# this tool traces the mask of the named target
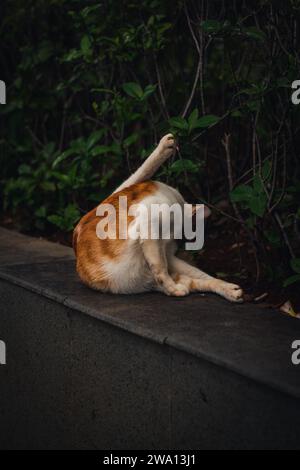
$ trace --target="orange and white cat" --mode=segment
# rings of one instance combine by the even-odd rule
[[[243,302],[243,292],[239,286],[215,278],[205,273],[176,256],[177,244],[173,237],[169,239],[151,239],[126,237],[125,239],[119,237],[102,239],[97,236],[97,226],[101,218],[97,214],[97,207],[84,216],[75,228],[73,236],[73,246],[77,259],[77,271],[83,283],[92,288],[100,291],[121,294],[133,294],[153,290],[157,290],[173,296],[184,296],[192,292],[211,292],[216,293],[233,302]],[[100,204],[111,204],[118,214],[120,196],[126,196],[128,207],[141,204],[146,205],[165,203],[170,206],[175,203],[179,204],[183,207],[185,201],[178,191],[167,185],[150,179],[158,169],[176,150],[176,143],[172,134],[168,134],[162,138],[154,151],[135,173],[130,176],[114,193]],[[135,215],[126,215],[127,229],[129,233],[135,222]],[[209,215],[210,210],[206,208],[205,216]],[[117,225],[121,223],[117,217]]]

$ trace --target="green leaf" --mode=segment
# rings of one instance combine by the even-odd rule
[[[220,31],[222,28],[222,24],[219,22],[215,20],[206,20],[201,23],[201,26],[204,31],[211,33]]]
[[[230,113],[232,117],[238,117],[236,118],[243,116],[242,112],[239,110],[237,109],[235,110]]]
[[[56,187],[54,183],[50,181],[45,181],[41,182],[40,186],[44,191],[48,192],[52,192],[56,191]]]
[[[189,126],[188,122],[183,118],[179,116],[177,117],[173,117],[169,119],[169,123],[172,127],[183,130],[188,130]]]
[[[78,209],[75,205],[71,204],[70,204],[65,208],[64,213],[65,218],[74,223],[80,218],[80,213]]]
[[[53,214],[54,215],[49,215],[47,218],[48,221],[55,225],[59,227],[61,227],[63,218],[61,216]]]
[[[90,39],[86,34],[81,40],[80,45],[82,53],[86,56],[90,55],[92,54],[91,43]]]
[[[105,131],[104,129],[100,129],[102,130],[95,131],[91,134],[87,141],[87,150],[90,150],[103,136]]]
[[[123,141],[123,145],[126,149],[127,148],[138,140],[139,136],[139,134],[138,133],[134,133],[129,136]]]
[[[296,273],[300,274],[300,258],[293,258],[292,260],[291,258],[290,264],[292,268]]]
[[[251,229],[253,229],[255,226],[256,222],[256,218],[253,214],[249,214],[251,215],[246,219],[246,225]]]
[[[189,130],[190,132],[194,129],[196,124],[198,120],[199,113],[197,108],[195,108],[190,115],[188,119],[189,126]]]
[[[286,77],[281,77],[276,80],[276,85],[279,87],[289,88],[290,90],[291,85],[291,81]]]
[[[230,194],[230,198],[232,202],[234,202],[249,201],[253,196],[253,190],[251,186],[245,185],[242,184],[233,189]]]
[[[122,84],[122,87],[125,92],[126,93],[130,96],[137,99],[142,99],[143,95],[143,91],[141,87],[138,83],[130,82]]]
[[[99,4],[94,5],[88,6],[82,9],[81,12],[80,12],[83,18],[87,18],[91,12],[93,12],[100,8],[102,6]]]
[[[22,164],[18,167],[18,171],[19,175],[27,175],[31,174],[31,170],[32,171],[30,166],[26,164]]]
[[[251,87],[245,88],[239,91],[236,95],[237,96],[243,94],[250,95],[250,96],[254,95],[258,95],[258,94],[262,93],[263,90],[258,86],[256,84],[252,84]]]
[[[42,218],[46,218],[47,212],[47,211],[45,206],[41,206],[35,211],[35,215],[38,217]]]
[[[115,142],[110,146],[110,150],[113,154],[121,156],[123,152],[121,145],[119,143]]]
[[[184,172],[195,173],[199,170],[199,166],[195,163],[192,161],[188,159],[182,159],[175,161],[170,167],[170,171],[175,174],[179,175]]]
[[[54,171],[52,173],[53,177],[57,179],[59,181],[63,183],[68,183],[69,181],[69,175]]]
[[[147,85],[143,93],[142,100],[146,100],[148,97],[154,93],[156,89],[156,85]]]
[[[71,155],[75,153],[74,149],[72,148],[69,149],[65,151],[61,154],[53,161],[52,166],[53,169],[57,167],[57,165],[63,161]]]
[[[205,116],[204,116],[199,119],[194,123],[193,128],[206,128],[211,126],[217,123],[220,119],[218,116],[212,115],[207,115]]]
[[[264,234],[266,238],[271,244],[275,246],[279,246],[280,244],[280,237],[278,233],[276,231],[272,230],[266,231],[265,229]]]
[[[258,40],[263,41],[267,38],[266,37],[264,33],[264,32],[255,27],[248,27],[245,31],[246,35],[252,38]]]
[[[95,146],[91,152],[91,154],[93,157],[105,154],[111,152],[111,148],[110,146],[102,145],[97,145],[99,146]]]
[[[300,282],[300,274],[296,274],[294,275],[293,275],[289,277],[284,281],[283,286],[286,287],[297,282]]]
[[[262,217],[263,216],[266,209],[267,202],[266,198],[261,195],[256,195],[250,199],[249,203],[249,207],[252,212],[256,215],[260,217]]]
[[[256,194],[258,195],[263,192],[263,185],[260,177],[259,174],[256,174],[253,179],[253,188]]]
[[[247,108],[251,111],[254,112],[252,111],[257,111],[261,108],[260,107],[261,104],[259,100],[251,100],[246,103]]]
[[[75,224],[80,218],[80,213],[78,209],[75,205],[71,204],[69,204],[64,210],[60,209],[59,213],[50,215],[47,218],[48,221],[57,226],[62,230],[67,231],[71,231],[73,228]]]
[[[264,181],[269,180],[271,175],[271,164],[269,160],[265,161],[262,167],[262,171],[261,171]]]
[[[46,61],[51,56],[52,52],[52,48],[51,44],[47,42],[43,42],[40,46],[38,51],[37,54],[38,61],[42,63]]]
[[[55,142],[48,142],[44,147],[43,149],[43,153],[48,156],[51,156],[53,153],[55,149]]]

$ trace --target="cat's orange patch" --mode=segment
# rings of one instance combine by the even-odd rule
[[[127,240],[118,239],[119,227],[119,197],[123,196],[127,197],[127,204],[128,210],[131,205],[139,202],[156,191],[157,187],[156,183],[152,181],[148,181],[136,184],[111,195],[101,203],[110,204],[115,208],[116,214],[116,229],[117,239],[99,239],[96,233],[97,225],[104,216],[97,216],[96,212],[97,208],[93,209],[82,218],[75,228],[73,235],[73,246],[77,259],[77,272],[84,283],[95,289],[109,290],[109,282],[106,275],[101,267],[105,259],[112,260],[119,256],[125,247]],[[133,219],[133,217],[127,215],[127,227]]]

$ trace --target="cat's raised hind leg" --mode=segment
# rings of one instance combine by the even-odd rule
[[[173,135],[169,133],[162,138],[157,146],[151,154],[137,170],[134,174],[133,174],[114,191],[115,192],[121,191],[123,189],[137,183],[143,182],[152,178],[155,173],[166,160],[175,154],[177,148],[175,139]]]

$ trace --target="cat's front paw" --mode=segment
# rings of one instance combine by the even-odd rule
[[[168,158],[173,154],[174,154],[177,148],[176,143],[176,141],[173,135],[169,133],[163,137],[162,138],[159,143],[158,148],[160,152],[164,158]]]

